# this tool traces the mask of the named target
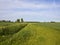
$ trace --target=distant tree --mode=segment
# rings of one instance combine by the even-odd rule
[[[51,21],[51,23],[55,23],[55,21]]]
[[[16,22],[20,22],[20,18],[19,20],[18,18]]]
[[[12,22],[10,20],[7,22]]]
[[[21,22],[24,22],[23,19],[24,18],[21,18]]]
[[[4,20],[2,20],[2,22],[7,22]]]
[[[11,22],[11,20],[0,20],[0,22]]]

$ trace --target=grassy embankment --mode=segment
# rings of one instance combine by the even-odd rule
[[[0,45],[60,45],[60,23],[29,23],[27,26],[20,30],[17,33],[15,33],[13,35],[11,35],[11,37],[9,37],[3,41],[0,42]],[[17,29],[18,27],[16,27]],[[14,26],[13,26],[14,27]],[[12,27],[11,27],[12,28]],[[12,30],[12,29],[11,29]],[[3,36],[2,37],[3,37]],[[0,39],[1,40],[1,39]]]

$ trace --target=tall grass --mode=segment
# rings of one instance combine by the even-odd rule
[[[60,26],[60,23],[59,24],[58,23],[51,24],[51,23],[29,23],[26,27],[20,30],[17,33],[15,33],[14,34],[7,38],[6,38],[6,40],[3,39],[4,41],[2,41],[0,42],[0,45],[60,45],[60,36],[59,35],[60,35],[60,33],[59,33],[60,31],[58,31],[57,29],[60,29],[60,28],[57,28],[58,27]],[[16,24],[16,26],[20,24]],[[14,27],[13,25],[11,28]],[[17,27],[15,27],[16,29]],[[8,29],[11,30],[11,29]],[[1,37],[0,40],[1,40]],[[24,24],[23,24],[24,25]],[[10,27],[10,26],[9,26]],[[56,28],[55,27],[56,27]],[[13,28],[14,29],[14,28]],[[57,28],[57,29],[56,29]],[[13,32],[14,32],[14,31]],[[3,36],[4,37],[4,36]]]
[[[13,36],[12,35],[18,32],[28,24],[15,23],[16,24],[12,23],[14,24],[8,25],[4,26],[6,25],[0,27],[0,42],[4,41],[9,38]]]
[[[21,29],[27,25],[28,24],[12,24],[14,25],[3,26],[5,27],[0,27],[0,35],[6,35],[13,34],[17,32]]]

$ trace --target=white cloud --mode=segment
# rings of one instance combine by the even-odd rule
[[[37,8],[41,9],[50,8],[55,8],[60,7],[59,5],[53,4],[40,4],[30,3],[22,1],[14,0],[16,1],[10,0],[12,1],[8,0],[10,1],[5,1],[4,3],[3,0],[0,4],[0,9],[6,9],[19,8],[32,8],[30,9]]]
[[[59,17],[60,13],[59,9],[57,10],[58,9],[56,8],[60,8],[60,5],[58,5],[54,3],[50,4],[44,3],[34,4],[36,3],[25,2],[21,0],[22,1],[14,0],[1,0],[3,1],[0,0],[0,16],[2,13],[3,17],[4,15],[8,16],[6,18],[9,16],[12,17],[16,16],[15,17],[29,17],[27,18],[31,17],[29,18],[36,17],[34,18],[39,17],[40,19],[40,17],[44,18],[48,18],[49,16],[49,20],[51,17],[52,19],[55,18],[60,18],[60,15]],[[39,10],[35,11],[28,11],[30,10],[26,11],[14,11],[11,9],[16,9],[16,8],[29,9],[35,10],[38,9],[43,9],[43,11],[37,11]],[[46,10],[44,12],[44,9],[48,9]],[[18,15],[19,16],[17,16],[17,15]],[[11,17],[11,19],[12,19],[12,18]],[[16,18],[14,18],[14,19],[15,19]]]

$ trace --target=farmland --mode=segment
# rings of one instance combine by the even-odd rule
[[[49,22],[42,23],[44,22],[38,23],[6,23],[2,22],[1,24],[0,22],[0,45],[60,45],[60,23],[56,22],[58,23],[47,23]]]

